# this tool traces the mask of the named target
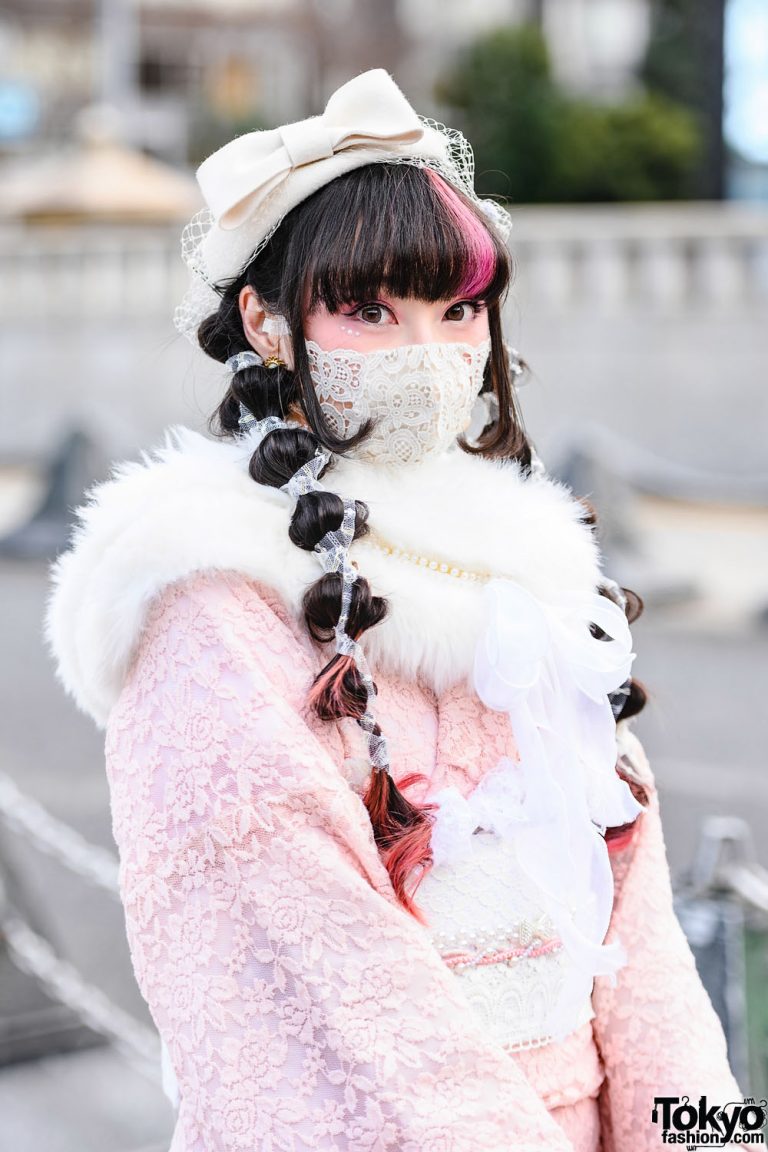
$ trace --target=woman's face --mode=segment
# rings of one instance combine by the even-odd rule
[[[343,307],[339,312],[332,313],[322,304],[304,319],[304,331],[306,339],[314,341],[325,351],[349,349],[365,352],[416,344],[465,342],[474,345],[482,343],[489,335],[487,310],[483,302],[459,298],[434,302],[382,294],[375,299]]]

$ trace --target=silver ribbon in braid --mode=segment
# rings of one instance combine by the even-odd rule
[[[348,550],[354,538],[356,503],[354,499],[343,498],[344,512],[340,528],[328,530],[312,549],[325,572],[342,572],[341,613],[334,629],[336,652],[344,656],[351,656],[356,664],[368,696],[365,712],[356,720],[366,734],[370,762],[375,769],[391,772],[385,736],[374,731],[377,724],[368,704],[377,693],[367,660],[360,644],[349,635],[346,630],[352,597],[352,588],[359,575],[349,559]],[[301,466],[280,489],[295,499],[312,491],[327,491],[317,477],[332,456],[325,450],[318,448],[315,456]],[[258,443],[273,429],[286,427],[303,427],[299,423],[271,415],[258,421],[241,403],[240,429],[244,432],[258,432]]]

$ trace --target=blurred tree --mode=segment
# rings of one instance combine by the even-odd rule
[[[542,201],[551,197],[551,177],[555,167],[559,132],[558,121],[562,111],[563,102],[552,81],[546,43],[540,31],[533,25],[498,30],[474,42],[460,57],[455,67],[438,82],[435,93],[437,99],[463,113],[466,130],[475,152],[478,190],[485,195],[498,194],[516,201]]]
[[[496,30],[472,44],[437,85],[436,97],[460,112],[476,155],[478,191],[484,195],[502,195],[518,202],[551,202],[673,199],[689,196],[698,156],[698,133],[692,114],[662,94],[645,94],[621,105],[605,106],[570,98],[560,91],[552,78],[545,39],[537,27],[527,25]]]
[[[577,201],[640,201],[687,198],[693,190],[693,174],[699,153],[696,129],[690,116],[676,104],[657,94],[648,94],[621,105],[603,107],[581,102],[568,102],[560,124],[562,141],[557,153],[553,177],[553,198]]]

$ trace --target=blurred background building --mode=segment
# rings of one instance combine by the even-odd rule
[[[153,1071],[150,1020],[132,978],[114,885],[113,850],[100,734],[63,698],[39,636],[49,560],[67,539],[71,508],[113,460],[155,445],[169,422],[203,427],[224,385],[224,372],[175,332],[170,319],[188,281],[179,253],[180,227],[202,204],[193,174],[199,161],[234,135],[316,113],[336,86],[370,66],[387,68],[419,111],[464,129],[475,149],[478,189],[506,200],[515,220],[511,242],[517,273],[506,311],[507,335],[532,367],[520,397],[527,424],[548,466],[597,504],[610,573],[646,597],[646,612],[634,628],[637,668],[652,697],[637,726],[657,773],[674,883],[706,888],[718,836],[730,837],[732,859],[726,887],[752,893],[742,969],[727,979],[749,990],[751,1040],[737,1018],[731,1041],[755,1091],[768,1082],[768,1014],[750,989],[768,977],[763,922],[755,918],[768,866],[765,694],[768,689],[768,324],[768,3],[761,0],[279,0],[0,0],[0,608],[4,641],[0,677],[0,1147],[20,1152],[158,1152],[167,1148],[173,1119]],[[716,941],[700,917],[689,936]],[[694,862],[706,820],[705,854]]]
[[[736,71],[725,90],[731,105],[726,123],[741,161],[766,162],[764,131],[761,151],[755,155],[754,137],[765,121],[761,79],[766,61],[753,27],[764,18],[762,0],[490,0],[478,6],[450,0],[321,0],[53,0],[4,0],[0,30],[0,135],[7,150],[22,149],[67,136],[75,113],[94,98],[119,106],[126,140],[176,163],[194,162],[232,132],[313,114],[330,91],[351,74],[372,66],[387,67],[427,115],[446,110],[435,86],[445,69],[476,40],[512,28],[538,29],[546,43],[555,82],[569,95],[616,105],[650,88],[671,95],[697,110],[713,156],[721,138],[724,43]],[[710,172],[710,194],[717,194],[721,171]]]

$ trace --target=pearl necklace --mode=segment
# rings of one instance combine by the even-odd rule
[[[404,549],[392,544],[372,530],[365,536],[360,538],[358,543],[368,542],[376,551],[394,558],[410,562],[424,568],[460,579],[473,582],[484,583],[494,578],[494,574],[489,572],[480,572],[464,569],[451,562],[434,558]]]

